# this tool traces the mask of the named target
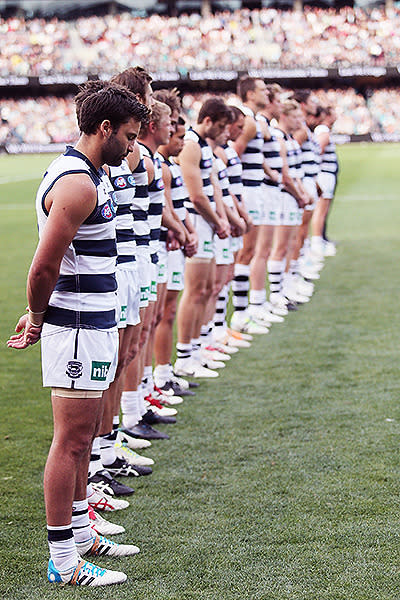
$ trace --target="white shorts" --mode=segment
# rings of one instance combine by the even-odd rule
[[[296,226],[302,224],[302,212],[299,208],[297,202],[293,196],[285,191],[281,191],[282,202],[281,225],[288,226]]]
[[[185,256],[182,250],[177,250],[169,252],[168,257],[168,273],[167,290],[173,290],[180,291],[184,289]]]
[[[199,214],[190,214],[193,226],[198,236],[198,249],[196,254],[192,258],[206,258],[211,259],[215,256],[214,249],[214,231],[210,224]]]
[[[332,199],[334,196],[337,180],[336,174],[327,172],[321,172],[317,175],[317,182],[322,192],[322,198],[328,199]]]
[[[280,224],[281,208],[281,191],[279,187],[275,186],[267,185],[263,183],[262,186],[262,199],[263,197],[262,205],[261,224],[274,226]]]
[[[109,330],[77,329],[57,326],[45,323],[42,330],[41,345],[43,386],[87,390],[106,390],[114,379],[118,358],[118,332],[116,327]]]
[[[243,186],[242,201],[246,210],[252,219],[254,225],[258,226],[262,224],[261,222],[263,209],[263,193],[262,186],[261,185],[257,186]]]
[[[158,269],[158,263],[156,262],[151,262],[150,265],[150,283],[149,302],[156,302],[157,300],[157,291]],[[158,253],[156,253],[157,257]]]
[[[243,236],[239,236],[241,237],[232,237],[231,240],[231,249],[233,253],[235,253],[240,250],[243,246]]]
[[[214,241],[215,249],[215,261],[217,265],[228,265],[234,263],[234,258],[232,248],[232,239],[230,236],[224,239],[221,239],[216,236]]]
[[[315,207],[318,197],[316,182],[315,178],[310,177],[306,177],[303,179],[303,183],[304,187],[308,193],[313,199],[313,202],[305,207],[305,210],[309,211],[313,211]]]
[[[148,306],[149,301],[151,278],[150,256],[147,251],[140,253],[138,252],[136,255],[136,259],[138,272],[138,276],[140,289],[140,299],[139,308],[144,308]]]
[[[140,321],[139,311],[140,297],[140,291],[138,273],[137,268],[131,269],[123,269],[117,268],[116,273],[116,277],[118,285],[117,293],[117,297],[120,309],[118,323],[118,328],[124,328],[128,325],[137,325]]]
[[[157,265],[158,269],[157,274],[157,283],[166,283],[168,280],[168,267],[169,253],[167,250],[165,241],[160,241],[160,246],[157,251],[158,257],[159,259]]]

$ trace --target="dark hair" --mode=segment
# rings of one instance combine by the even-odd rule
[[[255,78],[247,76],[244,76],[239,79],[237,86],[237,93],[243,102],[246,102],[247,98],[248,91],[254,91],[256,88],[256,81],[261,80],[260,78]]]
[[[306,103],[311,95],[311,90],[307,89],[302,89],[298,90],[295,90],[292,95],[292,98],[298,102],[299,103]]]
[[[321,105],[318,105],[316,109],[315,117],[320,118],[321,118],[321,116],[329,114],[327,108]]]
[[[152,96],[154,99],[167,105],[168,105],[171,110],[171,113],[176,112],[180,113],[181,109],[181,102],[179,92],[176,87],[172,89],[163,89],[155,91]]]
[[[132,118],[141,123],[145,123],[148,119],[150,110],[138,101],[135,95],[127,89],[121,86],[111,84],[106,82],[103,86],[98,86],[97,90],[90,93],[88,87],[78,94],[77,112],[79,106],[78,118],[79,128],[81,132],[88,135],[95,134],[100,124],[105,120],[109,120],[114,131],[118,130],[119,126]]]
[[[143,103],[146,97],[147,86],[151,84],[152,78],[150,74],[143,68],[139,66],[131,67],[111,78],[110,82],[113,83],[124,86],[139,97],[139,98]]]
[[[74,99],[75,104],[78,126],[80,129],[80,112],[83,101],[89,96],[94,93],[98,92],[103,89],[107,84],[107,82],[102,80],[89,80],[83,84],[79,86],[78,90],[79,90]]]
[[[224,119],[226,119],[228,123],[231,122],[231,113],[230,108],[221,97],[211,97],[204,102],[200,109],[198,116],[197,123],[199,124],[203,122],[206,117],[210,118],[212,122],[215,122]]]
[[[183,116],[179,114],[177,122],[177,126],[185,126],[186,122]]]

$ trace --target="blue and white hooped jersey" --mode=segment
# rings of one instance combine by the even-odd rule
[[[164,188],[164,183],[162,178],[161,155],[158,153],[153,154],[149,148],[143,144],[139,143],[143,151],[143,155],[148,157],[152,160],[154,167],[154,178],[148,187],[149,198],[148,219],[150,227],[150,243],[151,253],[156,252],[159,247],[159,243],[161,238],[161,224],[163,207],[165,203]],[[163,228],[165,239],[161,240],[165,242],[167,229]]]
[[[186,213],[185,203],[188,199],[188,194],[184,184],[180,166],[171,159],[165,159],[163,156],[162,159],[170,171],[171,177],[171,190],[170,190],[173,207],[175,212],[182,223],[185,223]]]
[[[229,143],[223,146],[227,159],[227,163],[226,168],[229,181],[229,185],[230,193],[235,195],[240,202],[242,198],[243,189],[242,176],[243,169],[242,163],[236,151]]]
[[[337,174],[339,168],[336,151],[336,146],[332,139],[330,135],[329,142],[325,148],[324,152],[322,155],[321,160],[320,171],[335,174]],[[320,125],[316,127],[315,132],[314,132],[317,138],[318,138],[319,133],[330,133],[329,128],[325,125]]]
[[[50,298],[48,308],[45,315],[45,322],[54,325],[71,328],[110,329],[116,327],[116,292],[117,286],[115,274],[117,255],[115,221],[116,212],[112,194],[112,186],[103,169],[97,170],[86,156],[74,148],[68,147],[65,153],[53,161],[48,168],[39,187],[36,198],[36,209],[40,236],[47,221],[48,213],[45,207],[45,199],[55,184],[61,177],[71,174],[88,174],[97,190],[97,204],[93,211],[81,225],[66,251],[61,263],[58,281]]]
[[[303,143],[301,147],[302,155],[302,160],[304,175],[306,177],[314,178],[318,175],[319,171],[319,155],[318,149],[319,145],[316,141],[311,131],[307,127],[307,133],[308,137]]]
[[[190,140],[199,144],[201,151],[201,157],[199,167],[201,172],[203,192],[214,208],[213,186],[211,180],[211,176],[213,161],[213,151],[207,142],[196,132],[191,128],[185,133],[185,141]],[[185,205],[189,213],[198,214],[190,198],[186,201]]]
[[[276,135],[273,127],[271,127],[269,120],[264,115],[258,114],[257,119],[258,121],[266,123],[271,136],[269,140],[264,139],[263,148],[263,154],[267,164],[270,168],[280,173],[282,173],[283,162],[280,153],[280,144]],[[274,181],[264,172],[264,184],[275,187],[279,187],[280,183]]]
[[[234,203],[231,195],[230,194],[230,190],[229,179],[227,173],[227,168],[223,160],[219,157],[214,155],[214,158],[218,174],[218,182],[222,192],[222,197],[224,204],[230,208],[234,208]]]
[[[241,157],[243,171],[242,176],[242,182],[245,187],[255,187],[261,185],[264,178],[264,173],[263,164],[264,160],[263,149],[264,140],[260,124],[255,118],[253,111],[248,106],[243,105],[239,107],[245,115],[254,118],[256,127],[256,135],[248,144]]]
[[[135,193],[135,179],[126,161],[125,159],[119,167],[109,167],[110,171],[110,180],[114,190],[113,198],[117,206],[116,211],[116,228],[117,250],[117,268],[130,269],[134,269],[136,247],[135,236],[133,227],[134,221],[131,207]]]
[[[140,159],[138,164],[132,173],[135,180],[135,194],[132,200],[131,210],[133,217],[133,227],[136,246],[136,254],[144,254],[148,256],[149,252],[150,234],[150,225],[148,217],[149,204],[150,202],[148,188],[148,178],[143,159],[143,150],[139,143],[140,155]]]
[[[276,129],[276,135],[284,140],[286,148],[287,162],[289,170],[289,174],[291,178],[296,179],[303,179],[304,175],[302,165],[302,153],[299,145],[295,139],[290,135],[286,133],[279,129]],[[284,188],[283,188],[286,192],[291,193]]]

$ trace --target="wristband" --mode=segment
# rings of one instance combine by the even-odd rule
[[[35,312],[28,308],[28,319],[31,325],[35,327],[42,327],[44,319],[44,315],[46,311],[36,312]]]

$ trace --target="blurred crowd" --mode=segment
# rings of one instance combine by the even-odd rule
[[[271,8],[218,13],[205,18],[197,14],[168,17],[153,15],[146,18],[133,17],[130,13],[83,17],[73,21],[33,19],[28,21],[22,17],[0,19],[0,76],[36,76],[65,73],[69,74],[118,72],[134,64],[140,64],[150,71],[177,71],[184,75],[191,70],[216,69],[233,69],[242,70],[272,66],[289,67],[320,66],[324,68],[357,65],[381,66],[398,64],[400,57],[400,8],[385,9],[381,8],[366,9],[345,7],[340,10],[305,7],[304,12],[282,11]]]
[[[62,142],[70,143],[77,139],[78,134],[72,98],[44,97],[19,100],[0,99],[0,146],[9,143],[47,144]],[[334,134],[361,135],[371,133],[400,134],[400,89],[390,88],[371,91],[366,98],[352,88],[344,89],[316,90],[315,94],[321,104],[334,106],[337,114],[337,120],[333,128]],[[184,94],[183,99],[183,109],[191,123],[205,98],[206,94]],[[236,103],[234,94],[223,95],[231,103]]]

